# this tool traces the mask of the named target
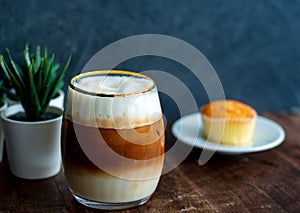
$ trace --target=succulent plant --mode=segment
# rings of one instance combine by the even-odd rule
[[[47,109],[51,100],[62,86],[64,82],[64,76],[72,58],[69,56],[66,63],[62,69],[58,71],[60,65],[54,62],[55,56],[53,52],[50,58],[48,55],[48,49],[44,48],[43,56],[41,56],[41,49],[38,45],[34,54],[30,55],[28,43],[27,43],[23,52],[23,64],[18,65],[13,59],[8,48],[6,47],[7,63],[3,55],[0,55],[0,64],[5,76],[9,81],[12,87],[15,91],[15,94],[23,106],[26,116],[29,121],[35,121],[40,119],[40,117]],[[0,89],[9,96],[13,95],[9,89],[0,84]]]

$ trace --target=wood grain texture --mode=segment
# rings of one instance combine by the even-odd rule
[[[131,212],[135,213],[144,212],[300,212],[300,200],[299,196],[300,188],[300,116],[285,113],[279,114],[265,114],[265,116],[274,120],[284,127],[286,134],[286,139],[282,145],[269,151],[242,155],[230,156],[215,154],[207,164],[199,166],[197,162],[201,149],[194,148],[186,160],[172,171],[162,176],[158,188],[150,200],[142,206],[122,211],[113,212]],[[6,155],[0,165],[0,212],[100,212],[85,207],[77,203],[73,198],[67,186],[62,172],[53,178],[37,181],[30,181],[17,178],[10,174]],[[176,139],[170,134],[170,124],[167,128],[166,145],[170,148]]]

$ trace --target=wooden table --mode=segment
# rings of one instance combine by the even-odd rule
[[[300,212],[300,116],[286,113],[264,113],[265,116],[278,122],[286,130],[286,138],[283,144],[274,149],[264,152],[232,156],[228,156],[215,154],[211,160],[203,166],[199,166],[197,162],[201,149],[194,148],[188,158],[175,169],[162,177],[158,187],[151,199],[144,206],[119,212]],[[96,210],[86,208],[75,201],[68,189],[62,172],[54,178],[37,181],[31,181],[19,179],[10,174],[6,156],[0,165],[0,212],[96,212]],[[170,144],[176,140],[171,136],[169,124],[167,131],[166,143]]]

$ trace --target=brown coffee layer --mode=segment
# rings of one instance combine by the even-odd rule
[[[63,121],[62,132],[62,153],[64,161],[73,163],[80,166],[94,170],[99,170],[98,166],[95,165],[85,153],[86,153],[82,147],[88,148],[90,153],[99,160],[104,160],[107,167],[125,168],[121,161],[115,161],[112,155],[116,154],[127,159],[132,159],[132,165],[128,165],[128,168],[134,166],[136,161],[150,160],[157,158],[162,159],[164,152],[164,131],[162,119],[152,124],[139,127],[132,129],[123,129],[119,130],[113,129],[96,128],[75,123],[65,118]]]

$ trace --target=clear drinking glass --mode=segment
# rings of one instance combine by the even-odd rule
[[[160,103],[156,86],[152,79],[139,73],[124,71],[110,70],[108,71],[92,71],[75,76],[70,82],[66,99],[62,129],[62,150],[63,166],[68,185],[76,200],[87,206],[100,209],[123,209],[143,204],[148,200],[155,190],[159,181],[163,165],[164,151],[164,128]]]

